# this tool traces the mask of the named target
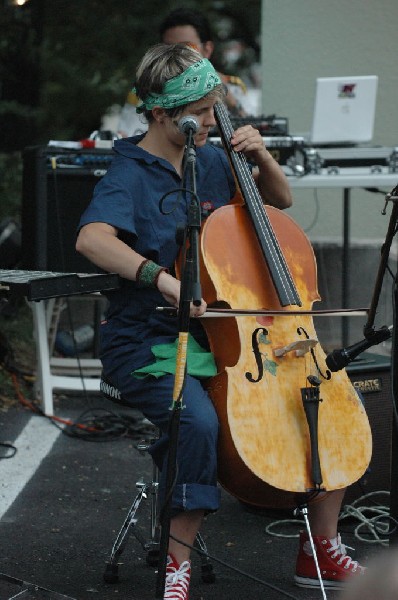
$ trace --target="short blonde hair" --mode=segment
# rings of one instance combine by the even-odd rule
[[[199,51],[191,46],[183,43],[173,44],[166,44],[160,43],[150,48],[143,57],[137,69],[136,74],[135,90],[138,97],[143,100],[150,94],[161,94],[167,81],[181,74],[190,66],[203,58]],[[218,100],[222,101],[225,97],[225,91],[224,87],[221,83],[205,96],[208,97],[214,97]],[[183,105],[172,109],[165,109],[168,115],[174,117],[183,112],[187,105]],[[144,110],[143,114],[149,122],[153,120],[152,110]]]

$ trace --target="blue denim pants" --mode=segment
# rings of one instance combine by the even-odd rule
[[[176,482],[174,486],[171,507],[173,513],[199,509],[209,512],[218,510],[220,502],[220,491],[217,484],[217,444],[219,427],[218,418],[214,407],[200,380],[187,375],[184,382],[182,408],[179,412],[179,429],[178,434]],[[161,436],[151,447],[150,452],[161,473],[159,489],[160,500],[164,499],[169,441],[169,427],[174,385],[174,375],[167,375],[157,378],[150,376],[143,379],[133,377],[129,368],[121,366],[110,375],[111,382],[118,387],[125,402],[132,407],[141,411],[145,417],[161,430]]]

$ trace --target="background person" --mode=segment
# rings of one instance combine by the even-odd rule
[[[203,13],[195,9],[177,8],[167,15],[160,25],[159,30],[159,36],[161,41],[167,44],[184,43],[192,44],[201,53],[204,58],[210,59],[214,51],[214,40],[209,21]],[[120,114],[117,131],[123,137],[141,133],[147,128],[142,121],[136,111],[138,100],[134,91],[130,91]],[[228,93],[226,99],[226,104],[231,115],[236,116],[245,116],[244,103],[247,91],[246,87],[240,78],[219,73],[219,75],[228,88]]]

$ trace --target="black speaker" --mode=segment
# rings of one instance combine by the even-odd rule
[[[72,150],[48,146],[26,147],[23,156],[22,224],[22,267],[26,269],[57,272],[84,273],[98,272],[97,268],[75,250],[76,233],[80,217],[90,201],[96,184],[105,173],[112,159],[113,154],[111,149],[80,149]]]
[[[391,380],[391,361],[389,357],[369,353],[365,353],[347,367],[347,372],[353,385],[362,396],[372,432],[373,451],[371,460],[368,468],[362,477],[354,484],[348,488],[344,502],[348,504],[365,494],[378,491],[390,491],[392,426],[393,420],[393,404]],[[375,498],[375,502],[384,500],[381,498]],[[347,455],[346,460],[351,459]]]
[[[21,258],[21,233],[20,226],[11,218],[7,217],[0,222],[0,268],[5,269],[15,269],[17,266]]]

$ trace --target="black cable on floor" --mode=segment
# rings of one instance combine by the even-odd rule
[[[212,555],[208,554],[208,552],[200,549],[195,546],[192,546],[184,542],[170,534],[171,538],[182,545],[187,547],[204,557],[221,565],[239,574],[281,594],[292,600],[299,600],[298,597],[291,594],[274,585],[259,578],[251,574],[231,565],[220,559]]]
[[[90,442],[106,442],[121,438],[127,438],[135,440],[139,440],[146,437],[153,437],[155,430],[154,426],[145,419],[141,417],[114,412],[101,408],[96,410],[97,414],[91,409],[82,414],[79,418],[77,422],[66,425],[62,428],[62,432],[66,435]]]
[[[0,460],[12,458],[16,454],[17,450],[15,446],[10,443],[4,442],[0,442],[0,448],[4,448],[7,453],[8,450],[10,454],[2,456],[0,453]]]

